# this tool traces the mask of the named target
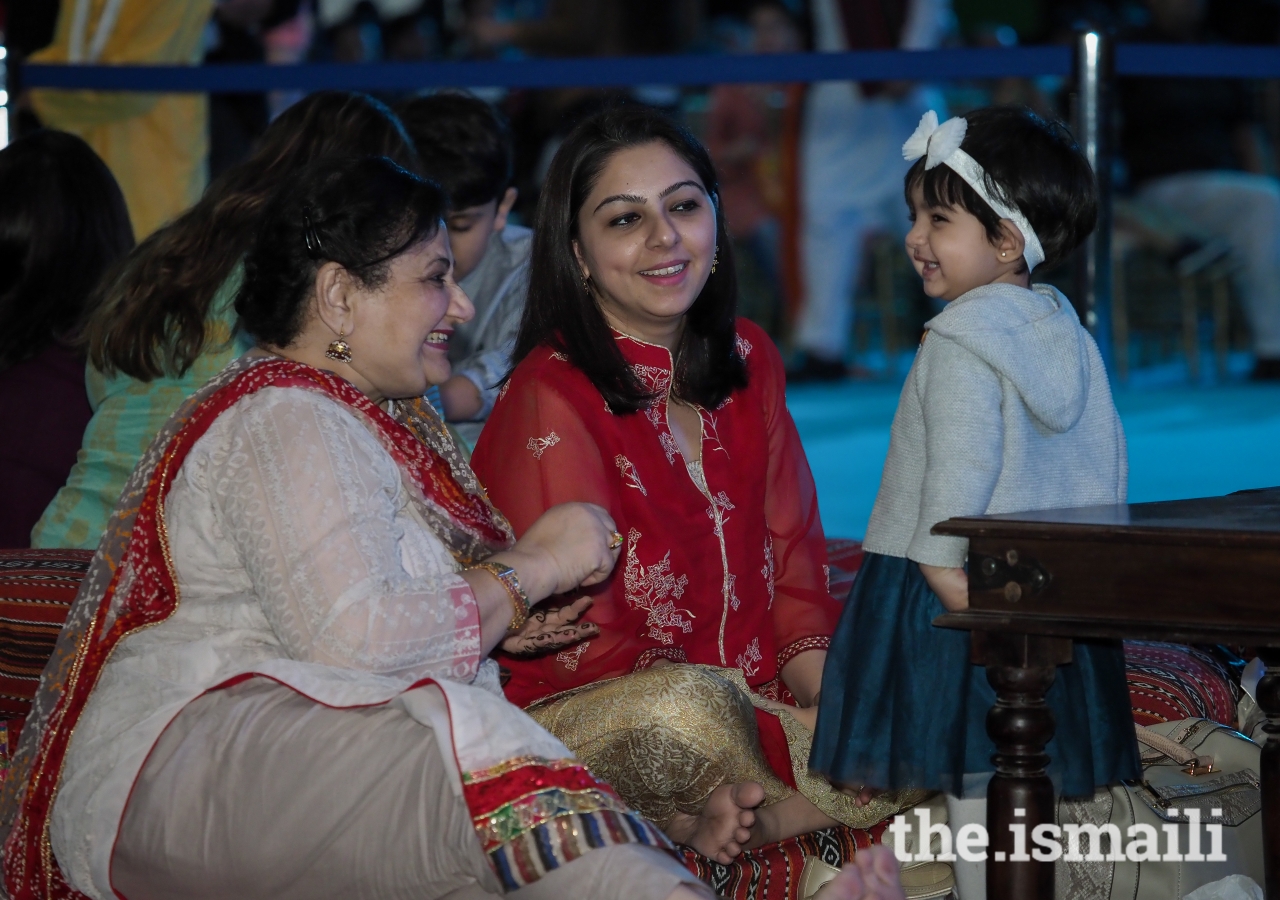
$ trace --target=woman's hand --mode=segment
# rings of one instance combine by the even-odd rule
[[[564,503],[550,508],[537,519],[512,549],[495,554],[493,559],[515,568],[531,604],[537,604],[547,597],[602,582],[613,571],[621,549],[612,546],[616,525],[604,507],[588,503]]]
[[[612,572],[620,552],[620,542],[615,541],[615,524],[608,512],[598,505],[586,503],[564,503],[543,512],[513,548],[496,553],[488,559],[513,568],[532,607],[552,596],[601,582]],[[507,636],[507,626],[514,614],[512,600],[498,580],[485,570],[467,569],[461,574],[471,587],[480,611],[482,652],[486,654],[499,644],[517,655],[554,650],[599,633],[595,624],[577,622],[592,602],[584,597],[556,610],[530,610],[529,618],[517,634]]]
[[[599,627],[593,623],[580,621],[581,616],[592,604],[591,597],[581,597],[568,605],[554,609],[542,608],[533,609],[521,630],[501,642],[501,649],[512,656],[521,657],[533,657],[556,651],[599,634]]]
[[[959,612],[969,609],[968,583],[967,574],[963,568],[951,567],[939,567],[918,563],[920,568],[929,586],[939,598],[949,612]]]

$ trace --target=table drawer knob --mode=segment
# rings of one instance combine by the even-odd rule
[[[1017,602],[1026,597],[1032,597],[1041,593],[1048,585],[1051,579],[1050,575],[1035,559],[1021,558],[1017,550],[1011,549],[1001,555],[981,555],[970,566],[974,590],[1000,590],[1007,602]]]

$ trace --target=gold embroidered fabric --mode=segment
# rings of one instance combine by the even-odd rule
[[[751,693],[740,671],[709,666],[676,664],[660,666],[555,695],[528,708],[527,712],[571,749],[579,760],[600,778],[612,784],[624,801],[665,829],[677,811],[692,815],[700,812],[711,792],[721,784],[757,781],[765,788],[765,805],[776,803],[796,793],[772,772],[761,751],[753,706],[777,713],[778,706]],[[793,763],[793,774],[802,793],[828,816],[851,827],[867,828],[928,796],[923,790],[887,793],[860,808],[807,769],[812,733],[785,711],[780,715]]]
[[[837,821],[854,828],[867,828],[918,804],[930,796],[931,792],[917,789],[903,789],[880,794],[861,807],[855,806],[853,798],[834,789],[826,779],[808,768],[813,733],[788,713],[783,712],[779,716],[787,740],[792,762],[793,775],[800,793],[804,794],[821,811]]]

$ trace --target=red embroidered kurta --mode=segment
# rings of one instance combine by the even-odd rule
[[[590,381],[561,354],[539,347],[518,366],[483,430],[471,462],[495,505],[505,513],[519,536],[549,507],[567,501],[593,501],[609,510],[625,540],[618,566],[607,581],[588,590],[596,599],[586,617],[600,626],[599,636],[555,654],[532,660],[502,659],[512,674],[505,691],[521,707],[559,691],[643,669],[659,658],[740,669],[753,689],[778,700],[783,696],[777,673],[799,652],[826,647],[840,611],[826,591],[826,552],[814,483],[794,424],[785,404],[785,378],[780,357],[768,335],[747,320],[739,320],[737,346],[747,365],[750,382],[715,409],[701,409],[701,463],[687,466],[666,419],[673,360],[668,349],[618,334],[619,349],[658,398],[646,411],[615,416]]]

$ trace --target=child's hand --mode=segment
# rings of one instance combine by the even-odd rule
[[[920,568],[928,584],[949,612],[960,612],[968,609],[969,604],[967,575],[963,568],[953,567],[939,567],[918,563]]]

